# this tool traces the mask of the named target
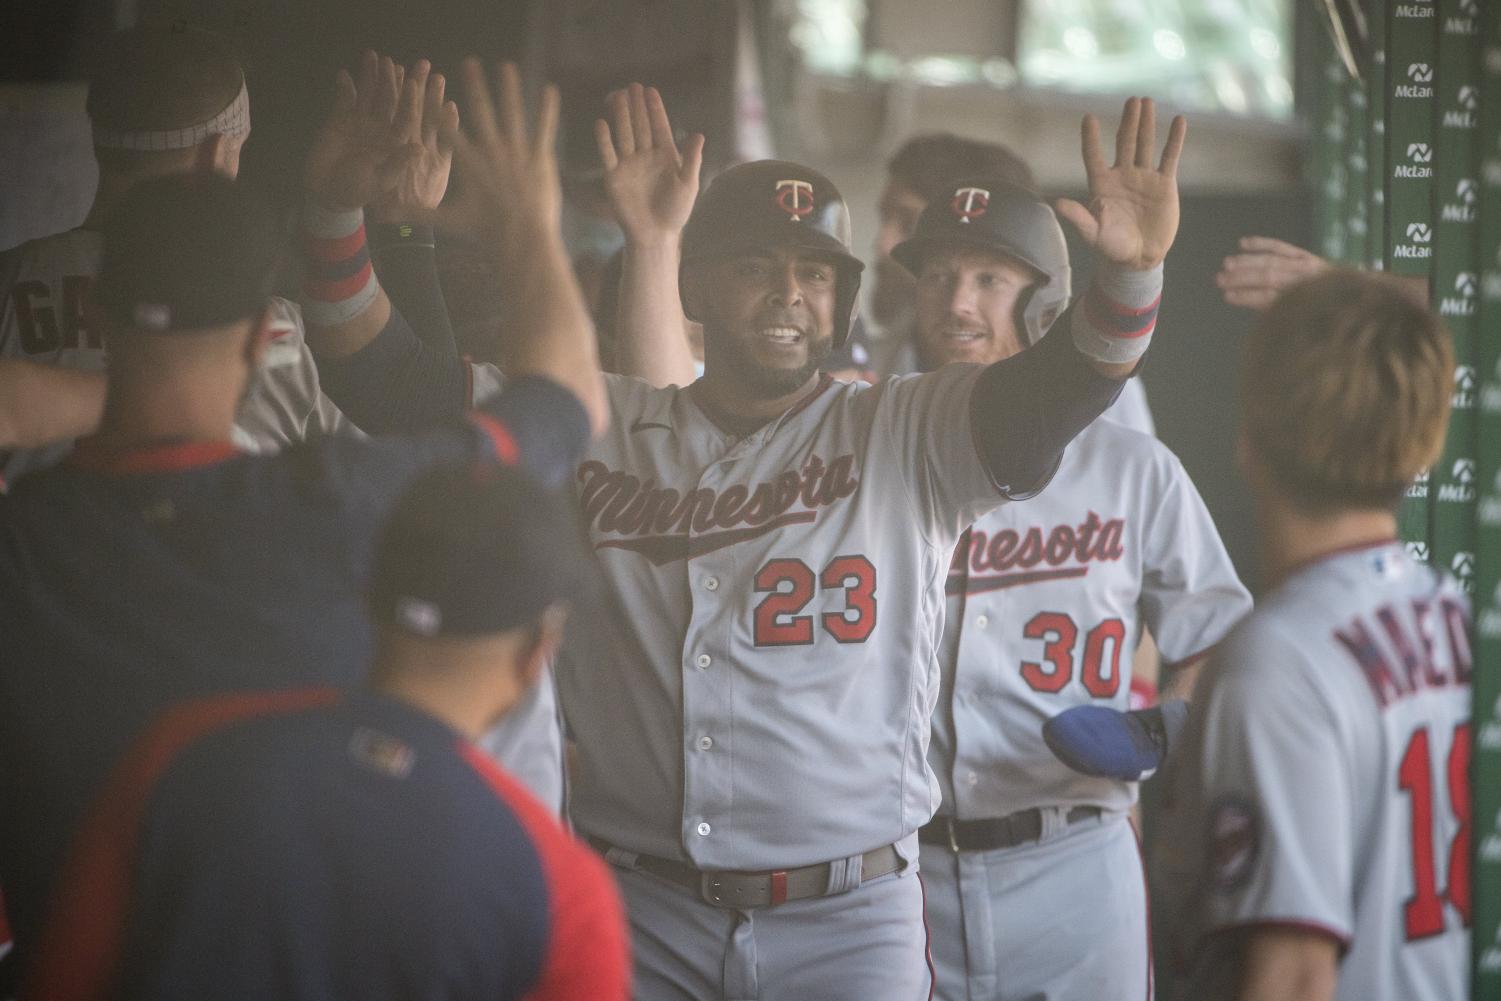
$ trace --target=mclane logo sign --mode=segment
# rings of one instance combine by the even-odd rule
[[[1426,259],[1432,257],[1432,248],[1428,246],[1432,238],[1432,229],[1427,223],[1415,222],[1407,226],[1405,232],[1412,244],[1399,244],[1394,248],[1393,256],[1397,258],[1416,259]]]
[[[1478,380],[1475,367],[1467,365],[1458,365],[1455,370],[1454,379],[1454,389],[1451,399],[1451,405],[1453,409],[1458,410],[1470,409],[1474,407],[1475,401],[1475,392]],[[1462,275],[1461,278],[1468,277],[1473,278],[1473,275]]]
[[[1444,111],[1441,124],[1446,128],[1467,130],[1474,129],[1477,124],[1476,112],[1479,106],[1479,89],[1473,85],[1462,85],[1457,92],[1456,107]]]
[[[1428,0],[1421,0],[1416,3],[1401,3],[1396,6],[1394,16],[1398,18],[1433,18],[1434,11]]]
[[[1455,194],[1455,201],[1447,203],[1441,207],[1440,217],[1443,221],[1467,223],[1474,222],[1476,218],[1476,204],[1478,200],[1479,188],[1478,184],[1473,178],[1463,178],[1458,183]]]
[[[1427,562],[1430,557],[1430,551],[1427,543],[1419,541],[1408,541],[1405,547],[1407,552],[1410,557],[1421,562]]]
[[[1417,476],[1406,492],[1406,496],[1413,499],[1426,499],[1429,493],[1430,473],[1425,470]]]
[[[1427,63],[1414,63],[1409,65],[1406,75],[1413,82],[1409,84],[1399,84],[1394,91],[1394,96],[1401,98],[1430,98],[1434,95],[1431,83],[1433,76],[1433,69]],[[1432,16],[1431,10],[1426,14],[1420,16]]]
[[[1446,316],[1471,316],[1475,314],[1477,307],[1475,296],[1479,284],[1477,276],[1471,272],[1460,272],[1456,277],[1455,286],[1456,296],[1445,296],[1440,299],[1439,308],[1440,314]],[[1466,366],[1459,366],[1459,370],[1464,370]],[[1461,405],[1456,401],[1455,406]]]
[[[1451,472],[1451,483],[1441,484],[1438,491],[1438,501],[1450,503],[1471,503],[1475,500],[1476,492],[1474,486],[1476,464],[1474,460],[1469,458],[1457,458],[1454,463]]]
[[[1429,164],[1432,160],[1432,149],[1428,143],[1410,143],[1407,148],[1407,157],[1410,163],[1396,165],[1394,169],[1394,178],[1413,179],[1430,178],[1434,175],[1432,168],[1427,166],[1413,166]]]
[[[1474,554],[1467,552],[1457,552],[1451,562],[1451,570],[1460,581],[1465,584],[1468,590],[1473,586],[1474,566]]]

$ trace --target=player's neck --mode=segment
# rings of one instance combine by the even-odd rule
[[[244,385],[239,379],[197,380],[186,377],[135,377],[111,374],[98,436],[100,441],[111,448],[128,448],[164,441],[226,441],[232,438],[237,406]]]
[[[461,641],[402,639],[393,642],[389,633],[383,637],[372,674],[374,688],[381,693],[405,703],[437,719],[469,739],[478,740],[519,701],[524,692],[512,673],[497,665],[493,652],[478,655]]]
[[[748,391],[743,380],[732,373],[717,368],[709,371],[690,388],[694,399],[712,418],[739,426],[757,427],[785,413],[818,387],[823,377],[821,372],[814,371],[805,382],[793,392],[774,398],[759,397]]]
[[[1397,527],[1395,515],[1383,510],[1353,509],[1317,516],[1299,512],[1283,500],[1263,500],[1259,506],[1261,561],[1262,578],[1267,588],[1275,587],[1298,569],[1333,553],[1370,544],[1378,544],[1396,538]]]

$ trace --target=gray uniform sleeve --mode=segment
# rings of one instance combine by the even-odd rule
[[[1348,944],[1354,929],[1354,851],[1363,842],[1357,829],[1348,754],[1334,711],[1310,677],[1321,667],[1300,655],[1296,642],[1261,629],[1250,635],[1240,634],[1193,711],[1203,713],[1202,802],[1200,830],[1183,834],[1200,838],[1206,858],[1204,932],[1258,924],[1290,925],[1322,933]]]
[[[1149,514],[1144,520],[1142,591],[1139,600],[1141,612],[1167,664],[1180,664],[1196,658],[1220,641],[1251,608],[1251,597],[1238,577],[1206,505],[1176,456],[1159,444],[1152,479],[1155,494],[1139,509]]]
[[[975,385],[986,369],[976,365],[953,364],[928,374],[893,378],[882,383],[877,391],[885,394],[872,433],[889,441],[896,454],[908,504],[929,542],[947,538],[949,546],[974,519],[999,505],[1005,499],[995,485],[977,450],[970,419],[970,400]]]

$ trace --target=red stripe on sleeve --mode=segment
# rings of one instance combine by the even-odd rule
[[[525,1001],[569,1001],[586,998],[596,1001],[629,1001],[630,959],[624,912],[612,877],[602,859],[567,833],[552,813],[472,744],[462,740],[457,750],[512,811],[528,834],[540,860],[551,897],[549,901],[550,931],[547,952],[539,982],[525,997]]]
[[[340,302],[351,298],[363,289],[370,280],[373,270],[371,263],[367,261],[356,273],[344,279],[330,282],[311,280],[304,282],[304,291],[310,298],[325,302]]]
[[[1138,308],[1125,307],[1109,299],[1093,285],[1085,301],[1086,312],[1093,325],[1107,336],[1124,339],[1132,339],[1144,336],[1154,329],[1161,298],[1160,294],[1149,306]]]
[[[470,419],[491,441],[498,459],[503,465],[514,466],[518,464],[520,459],[519,447],[509,429],[505,424],[483,411],[474,411],[469,414]]]
[[[363,224],[347,236],[333,239],[310,237],[306,240],[306,252],[311,259],[323,263],[335,263],[353,257],[366,242],[366,232]]]
[[[340,696],[337,690],[318,688],[292,691],[248,693],[186,703],[163,714],[116,767],[74,838],[49,905],[48,915],[22,996],[39,1001],[104,1001],[117,995],[118,968],[128,925],[138,841],[150,796],[164,772],[184,749],[211,732],[242,719],[336,703]]]

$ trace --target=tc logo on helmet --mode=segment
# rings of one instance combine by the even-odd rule
[[[803,180],[789,179],[778,181],[776,185],[776,204],[784,211],[788,213],[792,221],[797,222],[803,217],[812,213],[814,209],[813,188],[811,183]]]
[[[987,211],[990,192],[976,187],[961,187],[956,190],[951,203],[952,209],[961,222],[967,224],[973,220],[982,217]]]

